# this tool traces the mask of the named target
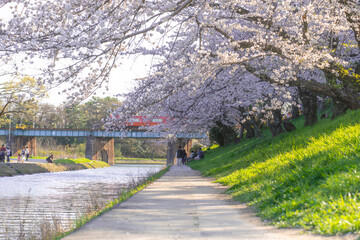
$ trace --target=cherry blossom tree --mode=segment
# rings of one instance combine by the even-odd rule
[[[356,109],[360,107],[359,92],[360,69],[359,64],[359,23],[360,19],[359,0],[308,0],[294,1],[258,0],[248,1],[230,0],[226,1],[208,0],[164,0],[142,1],[99,0],[47,1],[14,0],[3,3],[0,7],[12,9],[13,17],[1,25],[0,44],[0,56],[3,63],[14,67],[8,71],[18,71],[21,66],[13,58],[20,59],[25,63],[41,62],[42,82],[52,87],[64,84],[69,87],[64,92],[72,91],[71,100],[77,100],[87,96],[107,84],[111,70],[121,63],[122,57],[131,54],[150,54],[156,57],[155,65],[148,77],[138,81],[138,85],[132,93],[126,95],[126,100],[121,108],[109,120],[108,129],[118,128],[133,114],[169,115],[169,129],[180,131],[211,127],[216,121],[223,121],[230,124],[243,122],[257,116],[269,114],[280,108],[284,101],[291,101],[292,92],[297,88],[303,101],[310,95],[319,94],[330,97],[347,108]],[[314,124],[314,116],[309,116],[309,124]]]
[[[326,62],[336,62],[336,58],[330,54],[336,50],[330,48],[326,39],[327,33],[323,33],[324,36],[311,38],[310,31],[320,31],[317,27],[309,28],[306,4],[305,9],[301,9],[301,5],[289,9],[274,2],[267,12],[261,12],[257,14],[251,14],[249,10],[242,10],[238,17],[224,18],[220,24],[216,17],[212,23],[200,23],[201,16],[193,21],[193,25],[189,29],[202,29],[194,32],[186,30],[184,35],[176,34],[176,42],[171,43],[167,48],[172,50],[174,57],[167,61],[166,68],[160,66],[154,77],[145,80],[135,91],[136,95],[129,96],[129,103],[135,109],[134,113],[143,108],[149,110],[150,106],[161,105],[154,111],[158,113],[160,109],[174,109],[183,115],[191,116],[190,109],[185,110],[178,110],[192,100],[183,94],[192,88],[192,84],[200,86],[200,93],[193,98],[198,102],[202,100],[214,103],[214,112],[208,110],[205,104],[196,108],[193,104],[194,115],[203,117],[206,122],[214,123],[210,117],[199,113],[201,108],[212,116],[225,115],[219,108],[224,108],[226,101],[215,95],[223,95],[218,87],[214,94],[221,103],[216,103],[203,88],[213,89],[218,85],[224,87],[232,77],[222,78],[216,75],[225,68],[237,66],[245,72],[252,73],[253,78],[261,80],[260,88],[265,88],[267,82],[274,85],[277,91],[289,96],[284,87],[296,86],[307,91],[325,94],[347,102],[352,108],[357,108],[358,102],[358,91],[342,93],[343,89],[327,84],[327,77],[336,77],[338,72],[336,68],[329,70],[330,66]],[[287,16],[294,11],[302,21],[297,30],[295,24],[288,26],[289,30],[285,31],[288,24],[297,19],[281,19],[278,23],[273,20],[279,18],[274,16],[276,8],[280,8],[279,12]],[[241,96],[247,96],[238,91],[234,94],[227,88],[224,95],[229,96],[233,105],[237,103],[233,100]],[[169,106],[169,100],[172,95],[176,96],[174,101],[178,106]],[[274,98],[271,105],[278,108],[282,105]],[[183,50],[185,45],[192,53],[198,49],[198,55],[191,54]],[[230,89],[239,89],[236,84],[233,80]],[[246,84],[245,91],[251,92],[251,84]],[[254,99],[247,98],[248,105],[254,104]],[[223,16],[232,16],[221,9],[219,15],[224,12]],[[220,81],[216,82],[211,75],[215,75]],[[318,5],[313,12],[326,5]],[[317,26],[317,19],[309,26]],[[180,44],[182,52],[175,51]],[[199,100],[201,94],[208,96]],[[169,111],[169,116],[177,116]],[[224,26],[230,29],[226,33]],[[268,21],[265,16],[272,16]],[[206,124],[199,122],[199,125],[205,126]],[[351,100],[345,99],[352,95]],[[259,35],[265,33],[265,38]],[[192,115],[191,120],[197,119]],[[156,99],[150,100],[153,95]],[[334,20],[328,18],[327,22]],[[318,25],[324,29],[326,26]],[[160,93],[155,89],[161,89]],[[193,66],[190,71],[189,65]],[[293,28],[300,33],[299,35]]]

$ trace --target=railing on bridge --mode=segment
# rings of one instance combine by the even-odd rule
[[[15,136],[21,136],[44,137],[94,137],[117,138],[163,138],[167,136],[163,133],[158,132],[136,131],[118,131],[108,132],[103,130],[71,129],[12,129],[11,134]],[[207,138],[206,134],[198,133],[179,133],[175,136],[178,138],[198,139]],[[9,135],[9,129],[0,129],[0,135],[5,136]]]

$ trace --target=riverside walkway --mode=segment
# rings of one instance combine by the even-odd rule
[[[170,170],[160,179],[126,201],[120,204],[108,212],[100,216],[65,238],[66,240],[105,239],[135,239],[139,240],[182,239],[207,239],[214,240],[220,239],[293,240],[324,239],[328,240],[343,239],[355,239],[349,236],[343,237],[324,237],[305,234],[300,234],[300,230],[285,230],[263,225],[246,206],[234,203],[222,192],[226,189],[218,184],[212,183],[210,179],[201,177],[199,173],[186,166],[180,167],[172,166]]]

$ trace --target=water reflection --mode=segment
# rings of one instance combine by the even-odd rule
[[[121,190],[128,187],[128,185],[139,181],[145,177],[153,174],[159,171],[163,166],[157,165],[114,165],[116,166],[100,169],[92,169],[66,172],[46,173],[8,177],[2,177],[0,187],[0,239],[28,239],[30,238],[41,239],[41,227],[45,228],[44,224],[55,224],[59,228],[68,229],[73,220],[88,211],[89,206],[100,205],[116,198]]]

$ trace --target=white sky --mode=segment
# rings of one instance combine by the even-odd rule
[[[109,85],[109,91],[106,91],[104,89],[97,91],[97,96],[105,97],[108,96],[114,96],[118,94],[129,92],[133,88],[134,84],[134,79],[139,78],[145,77],[149,71],[150,65],[152,60],[150,56],[136,56],[132,57],[121,59],[121,65],[118,64],[119,67],[113,70],[110,76]],[[60,95],[57,93],[62,91],[61,86],[60,89],[54,89],[49,92],[49,97],[42,102],[50,103],[56,105],[61,105],[66,99],[66,95]],[[0,8],[0,19],[5,20],[11,18],[11,14],[9,10],[10,9]],[[28,70],[29,69],[35,66],[29,66]],[[106,95],[103,94],[104,90]]]
[[[102,89],[97,91],[95,96],[102,97],[110,96],[112,97],[122,93],[126,93],[132,90],[135,83],[134,79],[145,77],[149,71],[149,67],[151,63],[151,58],[148,56],[144,57],[133,57],[123,60],[121,65],[117,68],[112,70],[110,75],[109,86],[109,91]],[[66,99],[66,95],[58,95],[59,89],[54,89],[49,92],[50,97],[42,101],[56,105],[61,105]],[[102,93],[105,92],[105,95]]]

